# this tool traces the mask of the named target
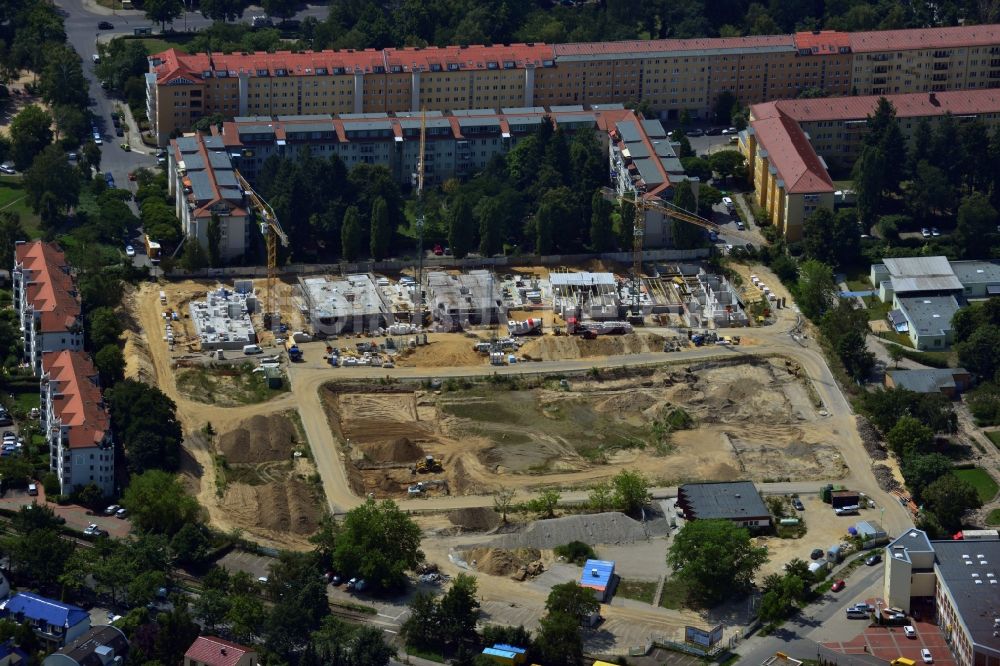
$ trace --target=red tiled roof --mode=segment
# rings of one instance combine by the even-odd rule
[[[77,322],[80,315],[80,305],[64,254],[56,245],[40,241],[28,242],[15,245],[15,259],[28,279],[25,290],[26,301],[30,304],[33,310],[40,313],[40,331],[45,333],[65,331]]]
[[[110,427],[110,418],[104,406],[97,378],[98,374],[88,355],[81,351],[43,352],[42,359],[42,369],[57,386],[57,394],[53,401],[54,413],[69,430],[67,436],[70,448],[89,448],[101,445]]]
[[[824,165],[796,121],[775,109],[773,113],[767,113],[768,109],[761,108],[761,118],[755,117],[751,124],[760,147],[767,151],[767,157],[771,165],[776,169],[778,178],[784,181],[785,193],[794,194],[826,192],[834,191],[833,183]],[[755,105],[754,109],[770,105]]]
[[[599,42],[556,44],[552,46],[556,57],[563,56],[610,55],[672,51],[729,50],[777,47],[787,47],[791,49],[794,45],[793,35],[771,35],[728,38],[665,39],[657,40],[632,40],[612,42]]]
[[[800,32],[795,34],[794,39],[795,46],[797,50],[807,49],[812,53],[819,55],[835,53],[839,53],[841,48],[850,48],[850,35],[844,32],[834,31],[816,31],[814,32]]]
[[[907,118],[942,115],[948,113],[955,115],[971,115],[1000,112],[1000,89],[976,89],[968,90],[888,95],[887,99],[891,101],[899,118]],[[773,108],[800,122],[814,121],[863,119],[874,112],[880,96],[855,96],[847,97],[783,100],[772,103]],[[768,104],[753,105],[753,116],[758,118],[758,112],[767,113]]]
[[[235,666],[244,655],[255,652],[250,648],[215,637],[199,636],[185,653],[184,658],[211,666]]]
[[[496,63],[495,69],[504,69],[504,63],[514,63],[514,68],[524,68],[526,64],[542,66],[544,61],[554,60],[553,47],[542,44],[513,44],[490,46],[475,45],[464,47],[458,46],[396,49],[388,48],[384,50],[386,66],[391,70],[396,65],[408,72],[420,67],[425,71],[431,71],[431,65],[440,65],[442,70],[446,71],[449,65],[457,65],[464,70],[476,69],[481,70],[490,68],[488,63]]]
[[[903,50],[916,50],[993,45],[1000,43],[1000,25],[994,24],[918,29],[896,30],[849,33],[851,50],[856,53]]]

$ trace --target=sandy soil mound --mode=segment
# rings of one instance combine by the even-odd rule
[[[402,437],[389,441],[376,442],[367,444],[362,447],[366,458],[373,462],[382,463],[414,462],[423,458],[425,454],[423,449],[406,437]]]
[[[155,383],[156,376],[153,362],[146,345],[139,335],[131,331],[125,331],[123,336],[125,341],[123,353],[126,361],[125,376],[127,378],[149,383]]]
[[[449,513],[448,518],[451,523],[466,530],[477,531],[488,531],[493,529],[500,524],[500,516],[494,510],[484,507],[476,507],[457,510]]]
[[[294,425],[286,416],[277,414],[268,416],[258,415],[252,417],[233,430],[222,434],[219,440],[219,448],[229,463],[255,463],[278,460],[284,460],[290,458],[296,444],[296,431]]]
[[[222,502],[222,508],[232,515],[247,531],[253,532],[255,528],[276,532],[283,532],[301,535],[313,533],[317,527],[320,516],[320,509],[306,484],[296,479],[290,479],[284,482],[253,486],[239,483],[230,485]]]
[[[464,556],[467,563],[478,571],[492,575],[505,576],[513,574],[520,568],[540,559],[541,554],[538,549],[530,548],[508,549],[486,548],[477,548],[465,552]]]
[[[601,336],[590,341],[576,336],[565,336],[557,337],[547,336],[534,339],[522,347],[521,352],[524,356],[546,360],[564,360],[634,353],[643,353],[662,350],[663,337],[648,333],[632,333],[627,335],[613,336]]]

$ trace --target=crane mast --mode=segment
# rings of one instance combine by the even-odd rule
[[[419,152],[417,168],[417,214],[416,223],[418,235],[418,259],[416,279],[415,308],[416,326],[423,327],[423,286],[422,282],[424,257],[423,238],[425,222],[424,207],[424,195],[426,140],[426,112],[422,109],[419,142]]]
[[[264,237],[267,255],[267,273],[264,306],[264,317],[265,327],[272,321],[276,325],[281,320],[275,297],[277,258],[277,245],[279,241],[283,247],[289,246],[289,239],[281,227],[271,206],[259,195],[254,190],[238,170],[234,170],[235,177],[243,190],[252,208],[260,219],[259,226],[261,233]]]

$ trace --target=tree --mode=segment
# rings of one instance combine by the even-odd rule
[[[959,530],[962,526],[962,518],[966,511],[980,508],[982,503],[975,488],[965,481],[951,474],[946,474],[928,485],[923,494],[924,501],[930,512],[933,513],[941,527],[951,533]]]
[[[609,252],[615,249],[615,239],[611,216],[613,209],[612,204],[599,190],[595,190],[591,203],[590,245],[593,252]]]
[[[140,529],[168,535],[176,534],[185,524],[195,522],[199,519],[201,509],[196,500],[188,495],[181,484],[172,474],[159,470],[150,470],[133,477],[125,492],[122,503],[129,511],[132,523]]]
[[[616,506],[623,512],[627,514],[635,514],[651,500],[648,481],[637,471],[629,470],[620,470],[611,480]]]
[[[952,464],[949,458],[939,453],[931,453],[919,455],[912,455],[902,462],[901,471],[912,496],[919,501],[923,499],[923,493],[926,487],[938,479],[951,472]]]
[[[265,591],[273,603],[265,623],[266,643],[270,649],[287,658],[301,651],[309,642],[311,633],[320,627],[323,618],[329,614],[329,604],[321,575],[318,558],[312,553],[281,552],[276,563],[272,565]]]
[[[595,598],[592,590],[581,586],[573,580],[569,582],[553,586],[547,598],[545,608],[549,614],[564,614],[575,619],[578,624],[599,610],[600,604]]]
[[[125,359],[122,350],[117,345],[109,344],[101,348],[96,354],[94,358],[95,365],[99,373],[101,386],[106,388],[112,386],[124,378],[125,365]]]
[[[80,187],[78,172],[69,165],[65,154],[58,146],[48,145],[34,160],[24,176],[23,185],[29,202],[34,212],[40,215],[42,221],[48,228],[52,228],[59,216],[78,202]]]
[[[888,355],[893,363],[895,368],[899,368],[899,361],[904,357],[902,347],[896,344],[887,344],[886,348]]]
[[[439,637],[439,606],[434,596],[421,590],[417,592],[409,603],[410,615],[401,627],[401,633],[407,644],[419,647],[425,647],[437,644]]]
[[[883,189],[885,165],[884,157],[877,147],[864,145],[852,171],[853,184],[856,195],[856,207],[859,219],[865,228],[870,228],[879,215],[881,203],[881,194]]]
[[[224,621],[230,609],[229,597],[223,592],[218,590],[209,589],[202,591],[192,604],[192,609],[195,617],[201,619],[207,631],[214,631],[217,626]]]
[[[991,205],[987,196],[981,192],[975,192],[963,199],[958,211],[957,222],[953,238],[956,247],[965,259],[985,259],[990,257],[990,244],[984,240],[993,234],[997,228],[998,216],[997,210]]]
[[[475,227],[471,202],[465,197],[459,197],[454,203],[449,217],[448,240],[453,256],[457,258],[464,258],[476,246]]]
[[[234,21],[242,16],[246,4],[245,0],[199,0],[199,11],[206,18],[216,21]]]
[[[184,8],[180,0],[144,0],[143,5],[145,15],[148,20],[160,23],[161,31],[166,30],[166,23],[172,22],[183,14]]]
[[[703,183],[707,183],[713,176],[713,170],[711,164],[708,159],[696,156],[681,158],[681,162],[684,168],[685,173],[689,176],[698,178]]]
[[[313,663],[330,664],[334,666],[386,666],[397,652],[385,642],[382,631],[378,628],[355,625],[331,616],[325,618],[321,627],[310,637],[310,644],[299,663],[306,664]],[[309,647],[315,651],[316,662],[310,662],[308,652]]]
[[[371,255],[374,260],[381,260],[388,257],[392,239],[392,231],[389,225],[387,205],[383,197],[377,197],[372,206],[370,225],[370,247]]]
[[[711,154],[708,158],[709,163],[713,171],[724,181],[743,172],[746,161],[744,156],[739,151],[733,150],[722,150]]]
[[[692,147],[689,139],[686,135],[683,130],[679,128],[674,130],[670,135],[671,141],[677,144],[676,153],[678,157],[682,159],[694,157],[696,154]]]
[[[806,316],[816,319],[822,315],[829,307],[836,292],[832,269],[824,263],[814,260],[807,260],[799,266],[799,277],[796,288],[796,300],[802,311]]]
[[[835,220],[833,211],[822,206],[805,219],[802,232],[802,243],[804,254],[807,258],[816,260],[831,265],[836,265],[836,248],[833,243]]]
[[[16,168],[23,171],[29,167],[36,156],[47,146],[51,144],[53,138],[51,129],[52,117],[39,106],[32,104],[23,108],[12,120],[9,129],[9,133],[11,140],[11,156]]]
[[[992,325],[984,325],[977,328],[964,340],[954,346],[962,365],[978,376],[990,380],[1000,379],[1000,326]]]
[[[954,205],[954,191],[943,170],[923,160],[918,164],[915,176],[909,190],[909,200],[911,212],[915,220],[927,222],[935,212],[943,212],[951,209]]]
[[[504,212],[498,198],[493,197],[482,200],[475,208],[476,216],[478,220],[480,241],[479,252],[483,257],[491,257],[501,252],[504,229]]]
[[[541,515],[547,518],[553,518],[555,515],[555,511],[561,498],[561,494],[556,489],[545,489],[538,496],[528,502],[528,509]]]
[[[902,416],[886,434],[886,441],[892,451],[903,460],[912,457],[914,453],[926,453],[933,446],[934,434],[932,430],[921,423],[915,418],[911,416]]]
[[[732,108],[738,104],[736,96],[731,92],[727,90],[720,93],[716,99],[713,109],[713,121],[717,124],[729,124],[732,114]],[[760,33],[751,33],[754,34],[762,34]]]
[[[347,261],[354,261],[360,256],[363,239],[360,222],[360,214],[357,207],[351,206],[345,210],[341,232],[342,256]]]
[[[907,157],[905,142],[900,129],[894,106],[884,97],[880,97],[877,102],[875,112],[867,117],[868,132],[863,141],[868,145],[876,148],[884,164],[891,165],[901,165],[905,163]],[[902,170],[897,167],[886,170],[882,175],[881,184],[883,191],[894,191],[898,190],[902,175]]]
[[[413,569],[423,558],[423,554],[419,549],[421,529],[389,499],[378,504],[372,499],[346,513],[332,557],[335,568],[346,573],[365,579],[369,585],[377,589],[396,589],[405,583],[405,571]]]
[[[571,616],[559,613],[550,613],[539,620],[539,629],[536,636],[533,652],[538,656],[538,661],[548,666],[578,666],[582,664],[583,656],[582,638],[578,620]]]
[[[220,248],[221,242],[221,226],[218,214],[212,213],[207,229],[208,257],[210,266],[214,268],[222,266],[222,261]]]
[[[39,86],[42,97],[50,106],[65,105],[70,105],[82,108],[86,108],[88,84],[83,75],[80,57],[73,48],[64,44],[46,50],[46,66],[40,74]]]
[[[210,258],[196,236],[187,236],[179,263],[185,269],[191,271],[198,271],[202,270],[210,265]]]
[[[673,246],[679,249],[690,249],[698,247],[702,244],[704,233],[701,228],[685,221],[673,218],[671,227]],[[690,181],[681,181],[674,187],[673,205],[688,212],[696,213],[697,204]]]
[[[99,147],[91,140],[83,144],[79,153],[78,166],[82,172],[89,176],[90,169],[96,170],[100,170],[101,162],[101,152]]]
[[[600,483],[592,489],[588,497],[588,506],[593,510],[597,512],[605,512],[614,506],[614,492],[610,484],[606,483]]]
[[[14,249],[16,241],[21,240],[25,240],[29,237],[21,224],[19,215],[10,211],[0,211],[0,264],[7,266],[12,266],[14,262]]]
[[[502,486],[494,493],[494,510],[501,514],[502,522],[506,525],[508,514],[511,509],[516,491]]]
[[[477,639],[475,628],[480,615],[480,605],[476,597],[477,587],[476,578],[467,574],[459,574],[453,582],[447,593],[442,596],[438,604],[438,616],[440,636],[447,644],[455,645]]]
[[[170,549],[178,563],[185,565],[198,565],[202,564],[210,552],[212,546],[210,536],[205,526],[198,523],[188,522],[183,525],[173,537],[170,542]]]
[[[82,140],[89,136],[90,130],[88,119],[81,109],[67,104],[62,104],[52,108],[52,113],[62,145],[67,148],[79,146]]]
[[[287,19],[295,15],[299,2],[296,0],[262,0],[262,6],[269,16],[273,16],[285,19]]]
[[[686,523],[676,536],[668,554],[667,561],[677,576],[689,584],[691,592],[694,597],[707,603],[716,603],[732,595],[748,591],[757,571],[767,560],[767,549],[753,546],[748,530],[739,526],[728,520],[706,520],[700,519]]]
[[[264,613],[264,608],[262,600],[256,594],[240,593],[229,596],[230,604],[229,609],[226,615],[226,621],[229,625],[235,639],[242,643],[250,643],[259,633]]]

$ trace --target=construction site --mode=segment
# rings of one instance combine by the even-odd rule
[[[837,435],[828,429],[793,363],[778,359],[708,363],[693,368],[665,367],[597,375],[587,374],[560,381],[520,377],[500,386],[494,381],[450,381],[438,388],[402,383],[373,390],[370,385],[336,381],[323,387],[322,398],[334,436],[344,451],[351,487],[355,494],[394,498],[443,494],[489,494],[501,486],[523,488],[589,486],[624,469],[638,469],[659,486],[691,479],[815,480],[841,478],[847,469],[834,444]],[[670,413],[679,409],[691,417],[691,428],[671,431],[665,424]]]

